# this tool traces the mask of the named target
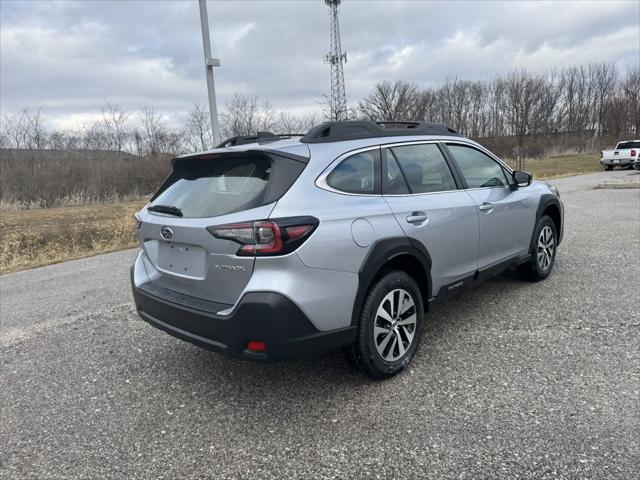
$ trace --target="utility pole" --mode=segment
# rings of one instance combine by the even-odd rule
[[[212,130],[212,136],[214,147],[221,142],[221,137],[218,119],[215,93],[215,89],[213,67],[220,67],[220,60],[211,57],[211,50],[208,17],[206,0],[199,0],[199,5],[203,42],[206,78],[210,113]]]
[[[325,0],[325,4],[329,7],[330,23],[330,52],[325,57],[325,62],[331,65],[331,86],[330,109],[331,121],[347,120],[347,107],[343,69],[343,65],[347,60],[346,52],[342,52],[341,46],[339,22],[339,13],[338,8],[342,0]]]

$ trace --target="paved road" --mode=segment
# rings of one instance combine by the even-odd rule
[[[592,190],[597,183],[612,179],[638,179],[638,174],[623,171],[592,174],[557,180],[567,209],[566,234],[553,275],[541,284],[527,284],[506,273],[431,310],[421,350],[409,371],[387,382],[372,382],[350,370],[338,352],[274,365],[260,365],[230,360],[174,339],[137,320],[131,305],[127,269],[135,252],[125,251],[0,277],[1,308],[0,446],[0,478],[454,478],[638,478],[640,438],[640,190]]]

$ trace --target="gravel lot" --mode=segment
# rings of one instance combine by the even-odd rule
[[[262,365],[230,360],[172,338],[140,321],[132,309],[127,270],[135,252],[121,252],[0,277],[2,305],[0,400],[1,416],[0,478],[35,478],[454,478],[638,478],[640,446],[640,189],[592,189],[596,184],[610,180],[638,180],[640,173],[618,170],[556,180],[566,206],[566,232],[553,275],[545,282],[530,285],[507,273],[430,310],[421,350],[409,371],[387,382],[373,382],[351,371],[338,352],[280,364]]]

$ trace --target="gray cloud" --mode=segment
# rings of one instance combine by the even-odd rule
[[[0,106],[3,111],[15,108],[42,106],[46,117],[55,125],[79,124],[97,114],[105,100],[115,101],[134,111],[147,102],[167,116],[180,118],[193,103],[206,103],[197,2],[110,1],[0,2]],[[640,62],[640,7],[638,2],[415,2],[344,1],[341,10],[342,41],[349,58],[345,71],[349,101],[356,102],[377,82],[386,79],[400,79],[433,86],[449,76],[471,79],[487,78],[517,67],[536,71],[579,63],[613,61],[622,69]],[[236,92],[263,97],[277,107],[302,112],[320,111],[318,104],[328,89],[328,68],[321,60],[328,47],[328,13],[323,1],[208,1],[215,55],[222,59],[222,67],[215,72],[220,105]]]

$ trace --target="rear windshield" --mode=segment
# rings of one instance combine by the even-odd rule
[[[621,142],[617,145],[616,149],[625,149],[640,148],[640,141],[627,141],[625,142]]]
[[[179,211],[183,217],[190,218],[213,217],[250,209],[275,202],[290,188],[306,166],[306,162],[277,154],[240,152],[206,157],[191,157],[175,160],[173,171],[152,199],[149,208],[162,206],[174,211]]]
[[[191,218],[219,216],[237,211],[256,207],[262,204],[271,173],[271,163],[267,157],[256,157],[243,159],[231,158],[202,159],[178,162],[174,170],[161,191],[153,200],[149,206],[158,205],[176,207],[181,211],[183,217]]]

